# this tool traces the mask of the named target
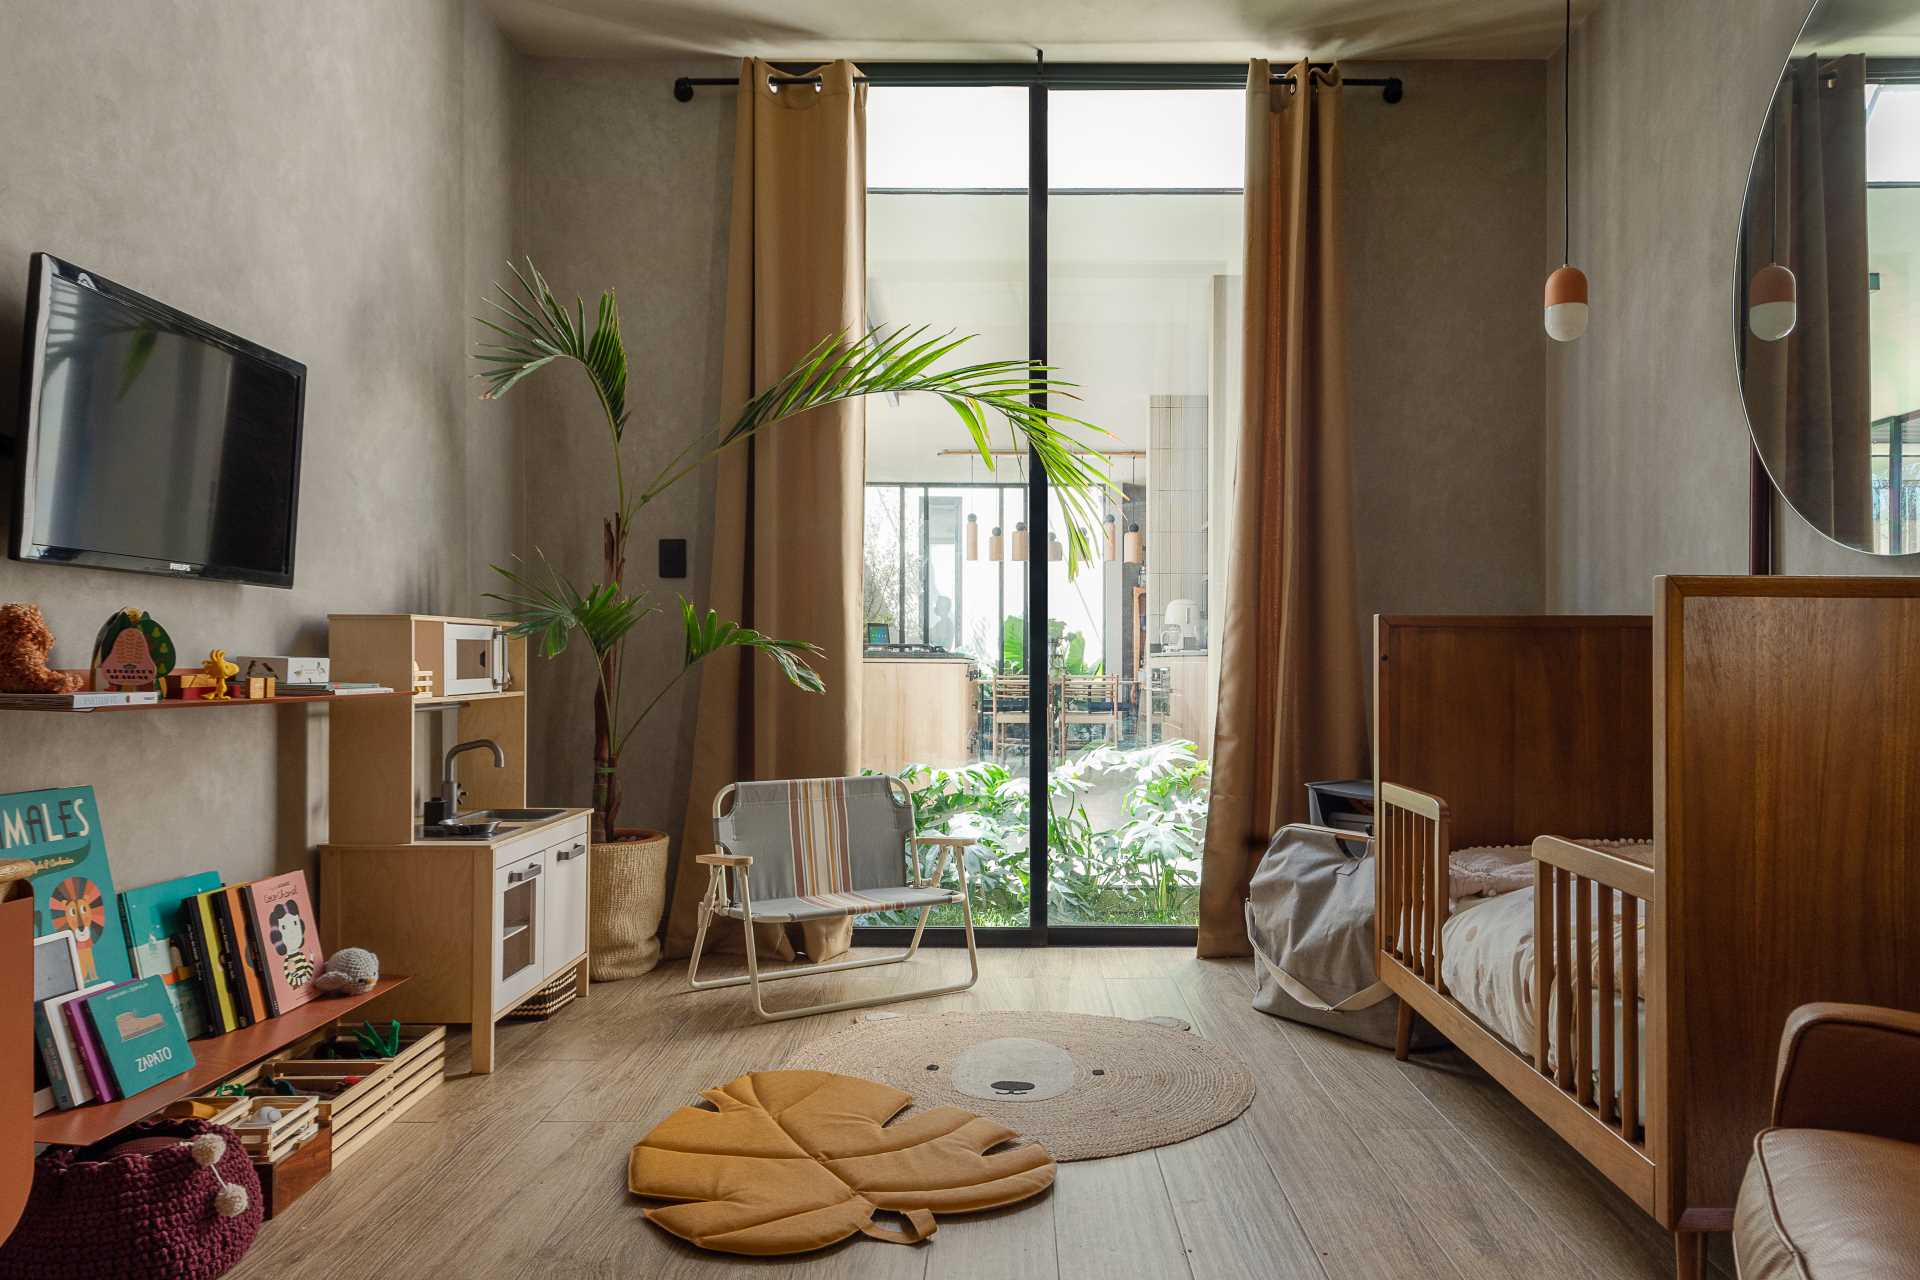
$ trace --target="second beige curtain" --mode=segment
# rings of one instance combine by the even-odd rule
[[[1770,197],[1748,201],[1745,231],[1748,276],[1766,265],[1757,255],[1768,255],[1792,269],[1798,283],[1798,321],[1787,341],[1763,342],[1742,325],[1745,372],[1742,382],[1750,419],[1774,478],[1795,509],[1820,531],[1850,546],[1872,547],[1871,362],[1868,303],[1865,58],[1854,54],[1833,60],[1807,56],[1789,63],[1758,151],[1751,190]]]
[[[711,586],[705,603],[742,624],[781,638],[809,640],[827,651],[817,663],[828,689],[822,697],[792,689],[771,662],[736,651],[703,663],[687,820],[677,857],[666,938],[667,955],[689,953],[708,870],[693,858],[712,849],[711,801],[725,784],[744,779],[837,776],[856,772],[860,755],[864,410],[856,402],[823,408],[728,451],[718,462]],[[770,65],[750,58],[742,63],[738,94],[722,400],[729,413],[769,385],[827,334],[865,329],[865,86],[845,60],[820,69],[821,84],[770,84]],[[842,921],[806,926],[803,948],[817,960],[847,949],[851,927]],[[787,955],[786,938],[771,930],[763,939]]]
[[[1293,66],[1290,85],[1272,85],[1270,64],[1255,60],[1248,81],[1243,411],[1236,469],[1211,799],[1202,871],[1198,947],[1203,957],[1249,953],[1242,906],[1253,868],[1276,828],[1305,817],[1307,781],[1366,775],[1368,758],[1363,691],[1364,650],[1355,611],[1352,499],[1338,200],[1340,104],[1339,72]]]

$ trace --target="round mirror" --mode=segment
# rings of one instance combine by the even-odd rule
[[[1893,555],[1920,552],[1920,0],[1818,0],[1781,77],[1756,146],[1740,229],[1737,310],[1741,386],[1753,439],[1773,482],[1794,510],[1827,537],[1861,551]]]

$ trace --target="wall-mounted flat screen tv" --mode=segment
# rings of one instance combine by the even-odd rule
[[[293,581],[306,366],[47,253],[32,256],[21,389],[21,416],[14,449],[17,488],[9,553],[18,560],[112,568],[288,587]]]

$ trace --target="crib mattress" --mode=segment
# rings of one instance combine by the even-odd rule
[[[1441,975],[1449,994],[1486,1027],[1527,1058],[1532,1056],[1539,998],[1536,989],[1534,888],[1530,885],[1488,897],[1458,898],[1441,936]],[[1640,973],[1644,973],[1647,935],[1644,902],[1636,937]],[[1616,973],[1621,972],[1622,921],[1616,920],[1612,940]],[[1613,1009],[1596,1015],[1619,1017],[1620,1001],[1616,994]],[[1627,855],[1641,854],[1646,846],[1625,846]],[[1594,938],[1595,964],[1603,940]],[[1558,1044],[1550,1045],[1552,1060],[1557,1060]],[[1645,1026],[1643,1001],[1636,1014]]]

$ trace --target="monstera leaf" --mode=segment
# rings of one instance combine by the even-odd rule
[[[1018,1135],[1001,1125],[946,1106],[888,1126],[912,1096],[877,1082],[818,1071],[751,1072],[703,1095],[712,1108],[686,1106],[666,1119],[631,1151],[628,1187],[638,1196],[682,1202],[645,1211],[648,1218],[670,1232],[706,1249],[756,1256],[815,1250],[859,1231],[883,1240],[912,1244],[933,1232],[933,1213],[982,1210],[1027,1199],[1052,1185],[1056,1165],[1037,1144],[992,1150]],[[898,1211],[908,1219],[904,1232],[876,1226],[872,1218],[879,1209]]]

